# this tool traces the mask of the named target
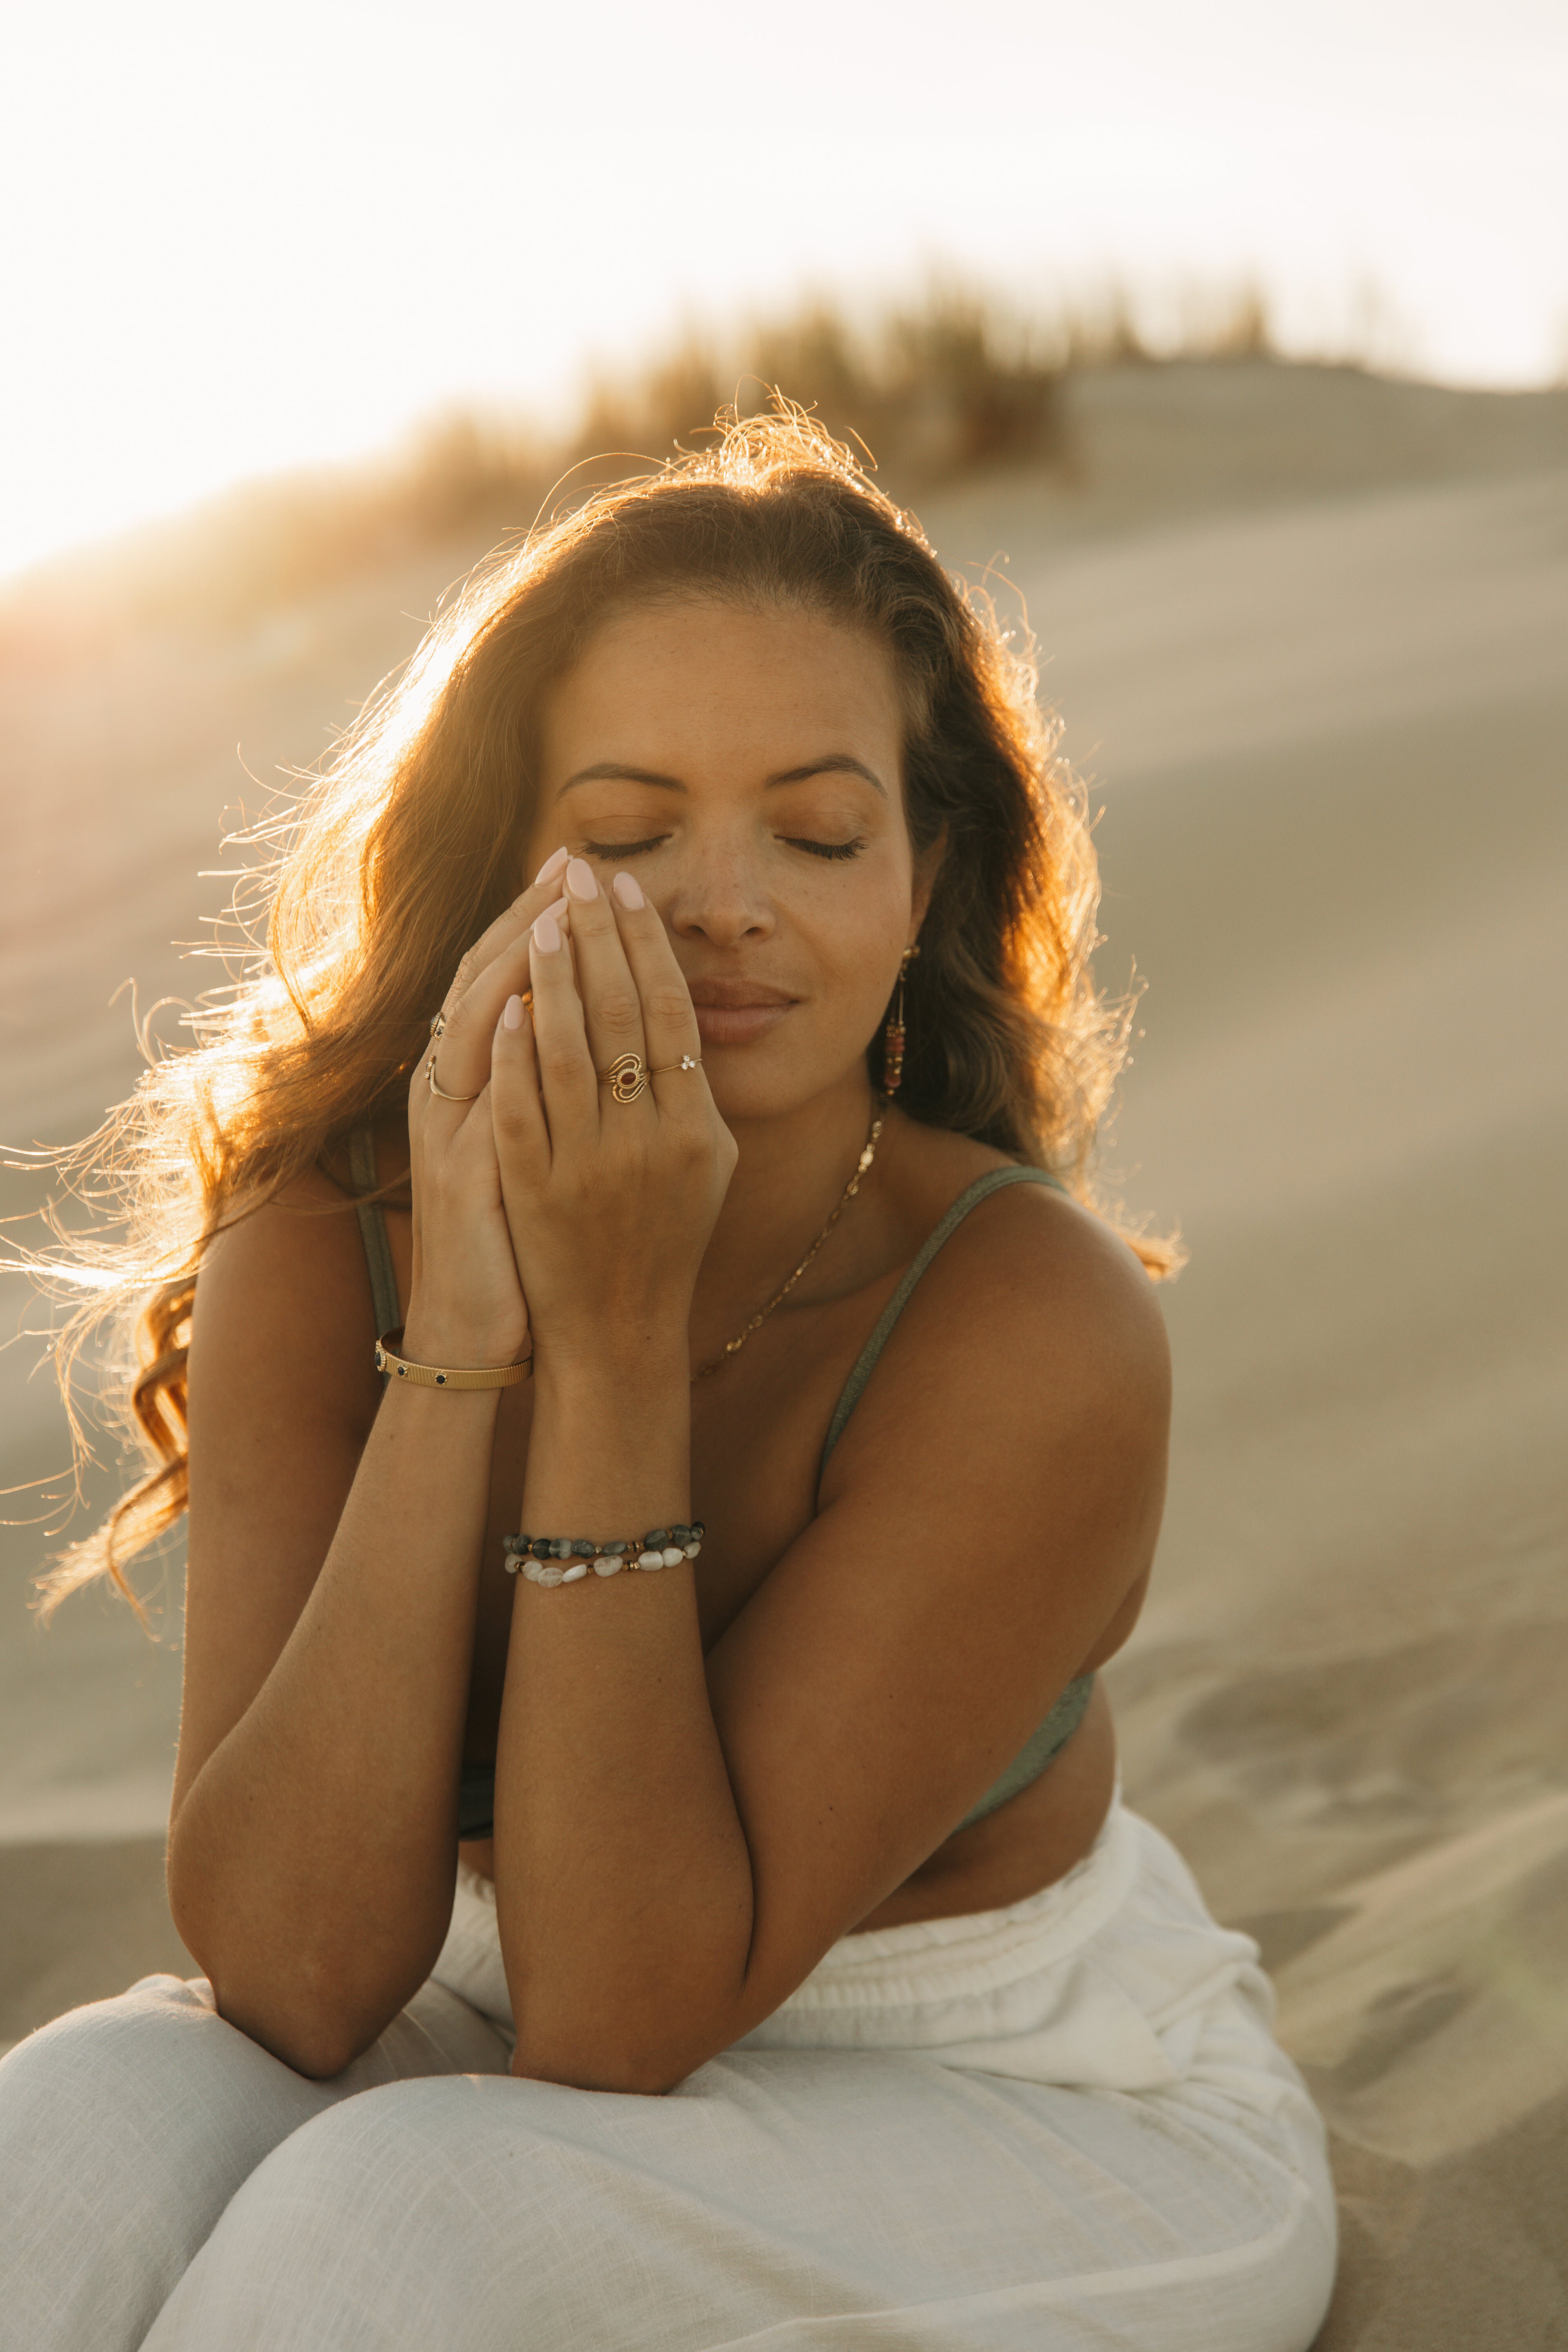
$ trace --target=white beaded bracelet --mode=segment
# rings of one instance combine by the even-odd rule
[[[631,1568],[649,1572],[698,1557],[705,1526],[700,1521],[649,1530],[642,1538],[597,1542],[589,1538],[535,1538],[522,1533],[504,1538],[505,1566],[509,1574],[521,1573],[528,1581],[551,1588],[584,1580],[591,1570],[604,1579]]]

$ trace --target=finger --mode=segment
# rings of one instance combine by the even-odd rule
[[[572,912],[572,943],[589,1049],[600,1077],[623,1055],[635,1055],[647,1062],[642,1003],[622,944],[615,910],[587,861],[574,857],[565,868],[564,889]]]
[[[686,979],[679,967],[662,921],[630,873],[616,875],[611,886],[625,959],[638,995],[649,1070],[659,1073],[653,1090],[660,1110],[676,1109],[700,1092],[701,1038]]]
[[[454,1003],[497,956],[524,937],[539,913],[561,896],[561,881],[569,854],[563,846],[545,860],[532,882],[500,913],[463,959],[447,998]]]
[[[439,1010],[441,1022],[449,1028],[458,1011],[473,988],[492,972],[499,959],[512,957],[514,968],[526,969],[526,940],[532,923],[545,906],[560,899],[560,880],[569,855],[563,846],[546,858],[533,882],[504,908],[460,961]],[[440,1083],[450,1087],[443,1055]],[[504,1003],[504,987],[496,1000]]]
[[[426,1057],[425,1084],[445,1110],[457,1108],[442,1097],[474,1099],[489,1078],[491,1040],[507,999],[529,987],[529,930],[522,930],[476,975],[445,1013],[443,1032]],[[563,901],[555,900],[553,911],[558,918],[563,911]],[[437,1088],[429,1088],[429,1072],[434,1068]]]
[[[504,1176],[520,1173],[525,1181],[542,1181],[548,1174],[552,1159],[550,1135],[542,1097],[532,1019],[521,993],[510,995],[493,1033],[489,1102],[496,1146]]]
[[[573,1147],[595,1143],[599,1129],[599,1087],[588,1045],[583,1005],[574,976],[565,926],[552,908],[538,919],[530,936],[530,972],[532,992],[532,1027],[539,1087],[551,1139],[552,1159]]]

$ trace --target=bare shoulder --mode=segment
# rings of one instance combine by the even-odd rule
[[[894,1172],[900,1216],[909,1233],[911,1255],[977,1179],[1007,1172],[1014,1178],[978,1199],[949,1235],[922,1276],[908,1311],[915,1332],[981,1325],[992,1348],[1028,1347],[1046,1339],[1054,1360],[1068,1350],[1079,1375],[1091,1375],[1098,1364],[1121,1380],[1151,1384],[1157,1396],[1169,1385],[1169,1360],[1163,1319],[1149,1276],[1131,1249],[1105,1222],[1053,1182],[968,1138],[911,1127]]]
[[[1086,1468],[1110,1451],[1127,1467],[1163,1461],[1170,1410],[1170,1360],[1164,1324],[1152,1283],[1133,1252],[1101,1219],[1051,1184],[1018,1180],[980,1197],[948,1236],[915,1286],[829,1466],[832,1484],[868,1471],[873,1459],[891,1465],[919,1443],[936,1443],[949,1460],[1012,1457],[1019,1484],[1031,1484],[1028,1468],[1066,1447]],[[910,1209],[929,1234],[974,1177],[1012,1165],[1000,1154],[969,1143],[959,1154],[932,1151],[911,1174]]]
[[[1108,1384],[1120,1396],[1160,1404],[1168,1398],[1170,1367],[1164,1322],[1149,1276],[1134,1253],[1100,1218],[1062,1192],[1037,1181],[1003,1186],[977,1204],[955,1230],[927,1276],[931,1315],[958,1320],[980,1309],[994,1349],[1008,1354],[1045,1347],[1047,1361],[1070,1370],[1076,1381]]]

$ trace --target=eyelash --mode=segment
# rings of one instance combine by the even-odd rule
[[[655,836],[639,842],[608,845],[587,839],[584,845],[584,854],[605,861],[626,858],[640,855],[660,846],[667,836]]]
[[[852,859],[859,855],[865,845],[863,839],[857,838],[844,844],[826,844],[805,839],[791,838],[788,845],[799,847],[813,855],[828,860],[842,861]]]
[[[627,844],[607,845],[590,840],[584,843],[584,854],[605,861],[627,858],[645,854],[660,846],[668,836],[654,836],[643,841]],[[785,837],[787,844],[825,860],[847,861],[858,856],[865,846],[864,839],[857,838],[846,844],[830,844],[796,837]]]

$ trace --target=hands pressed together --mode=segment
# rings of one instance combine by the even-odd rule
[[[532,1345],[552,1359],[684,1337],[695,1279],[735,1162],[736,1146],[711,1101],[690,994],[660,919],[630,874],[617,874],[606,891],[589,864],[559,851],[463,959],[445,1003],[440,1034],[416,1066],[408,1096],[415,1265],[405,1344],[411,1355],[473,1364],[514,1361]],[[649,1075],[638,1092],[635,1067],[616,1089],[607,1073],[631,1055]]]

